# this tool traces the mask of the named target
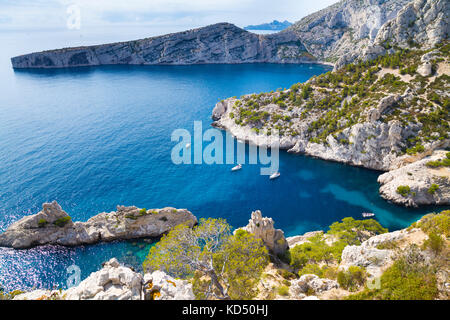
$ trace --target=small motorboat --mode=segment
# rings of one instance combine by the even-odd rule
[[[236,171],[241,169],[243,167],[241,166],[243,165],[239,164],[237,165],[230,170],[232,171]]]
[[[271,174],[269,178],[271,179],[275,179],[279,177],[280,175],[280,173],[278,172],[274,172],[276,173]]]
[[[186,149],[188,149],[192,146],[190,145],[192,144],[188,143],[185,145]]]
[[[362,217],[367,218],[376,216],[375,215],[374,213],[370,213],[364,212],[362,213]]]

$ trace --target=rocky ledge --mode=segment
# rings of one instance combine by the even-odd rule
[[[4,232],[0,236],[0,246],[20,249],[49,244],[57,245],[72,246],[97,243],[97,242],[152,237],[158,237],[166,233],[179,224],[186,224],[192,228],[197,222],[197,218],[192,213],[185,209],[168,208],[147,210],[134,207],[117,206],[117,211],[101,213],[92,217],[87,222],[73,222],[70,217],[57,202],[53,201],[52,203],[43,203],[43,210],[36,214],[25,217],[14,223]]]
[[[419,205],[428,205],[432,204],[441,205],[446,205],[450,204],[450,170],[447,166],[440,165],[445,159],[449,159],[450,152],[443,150],[437,150],[431,155],[420,160],[383,174],[379,176],[378,181],[381,185],[380,190],[380,195],[387,200],[402,205],[415,207]]]

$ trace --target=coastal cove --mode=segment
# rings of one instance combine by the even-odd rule
[[[234,227],[246,226],[250,212],[258,209],[276,221],[276,227],[284,230],[287,236],[299,235],[308,231],[324,229],[333,222],[349,216],[361,219],[361,212],[375,212],[377,220],[391,231],[405,227],[435,208],[408,209],[387,203],[378,194],[378,172],[298,155],[280,152],[280,179],[273,181],[259,174],[259,165],[247,165],[239,172],[232,174],[228,165],[173,165],[169,155],[175,143],[170,141],[170,133],[179,127],[192,131],[194,121],[202,121],[204,130],[210,128],[212,108],[218,101],[229,97],[284,88],[330,70],[328,66],[309,64],[301,65],[244,64],[236,65],[151,66],[109,66],[61,70],[17,71],[2,83],[0,91],[0,146],[1,150],[0,185],[0,231],[4,231],[11,223],[25,216],[39,211],[43,202],[55,200],[70,214],[74,221],[84,221],[100,212],[115,210],[117,205],[132,205],[148,208],[176,207],[186,208],[198,217],[223,217]],[[151,244],[141,241],[105,243],[75,248],[64,248],[48,246],[25,250],[0,249],[0,282],[7,290],[37,287],[66,287],[66,268],[74,264],[81,268],[81,280],[102,267],[101,263],[113,257],[136,268],[140,266]]]

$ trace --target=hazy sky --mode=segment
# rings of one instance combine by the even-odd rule
[[[77,5],[80,10],[81,28],[113,26],[138,25],[161,26],[197,27],[224,21],[234,23],[241,27],[250,24],[256,24],[271,21],[275,19],[294,22],[306,15],[335,3],[338,0],[188,0],[68,0],[0,0],[0,29],[23,29],[34,30],[66,28],[68,16],[67,9],[72,5]]]

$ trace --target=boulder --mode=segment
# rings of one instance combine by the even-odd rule
[[[150,274],[149,273],[144,275],[145,289],[145,300],[194,300],[195,298],[192,288],[192,284],[185,280],[176,279],[166,274],[165,272],[157,270]]]

